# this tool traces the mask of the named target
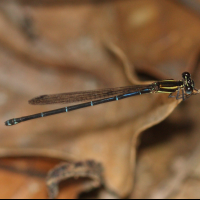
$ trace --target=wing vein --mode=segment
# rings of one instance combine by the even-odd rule
[[[134,86],[129,86],[114,88],[101,89],[97,90],[92,90],[75,92],[65,93],[55,94],[45,95],[39,96],[30,100],[29,103],[33,105],[44,105],[48,104],[65,103],[73,103],[78,102],[91,101],[100,99],[107,98],[114,96],[125,94],[141,90],[142,89],[151,87],[152,89],[152,85],[139,85],[141,86],[136,85]]]

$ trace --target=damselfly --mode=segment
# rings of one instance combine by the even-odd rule
[[[35,105],[41,105],[61,103],[71,103],[89,101],[89,102],[84,103],[70,106],[58,109],[40,113],[23,117],[11,119],[5,122],[5,126],[10,126],[18,124],[18,123],[38,118],[44,117],[61,113],[68,112],[79,109],[100,104],[123,99],[133,96],[151,93],[169,93],[169,97],[174,97],[178,100],[180,99],[184,100],[188,98],[193,95],[200,93],[200,90],[195,89],[194,82],[191,78],[191,74],[185,71],[182,75],[182,80],[175,80],[171,79],[154,82],[148,85],[138,85],[121,87],[87,91],[66,93],[57,94],[49,95],[43,95],[35,98],[29,101],[30,104]],[[176,92],[177,92],[175,96],[171,95]]]

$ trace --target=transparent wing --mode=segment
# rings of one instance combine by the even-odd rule
[[[48,104],[65,103],[71,103],[87,101],[91,101],[99,99],[108,98],[114,96],[131,93],[132,92],[138,91],[142,89],[148,88],[152,88],[154,86],[150,85],[135,85],[133,86],[128,86],[115,88],[111,88],[95,90],[81,91],[77,92],[63,93],[58,94],[44,95],[34,98],[29,101],[30,104],[35,105],[44,105]]]

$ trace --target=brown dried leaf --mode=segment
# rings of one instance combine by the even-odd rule
[[[79,161],[80,162],[68,163],[64,163],[57,166],[49,172],[47,179],[47,181],[48,191],[50,199],[55,198],[56,198],[59,192],[58,185],[61,181],[70,179],[71,178],[75,178],[78,182],[78,179],[82,178],[86,178],[85,179],[79,189],[79,193],[89,191],[92,189],[99,187],[103,184],[102,171],[103,170],[101,164],[97,163],[93,161],[87,161],[83,162]]]
[[[57,157],[61,157],[62,152],[68,152],[65,156],[66,160],[74,158],[77,160],[85,160],[92,159],[102,164],[105,170],[104,174],[105,184],[106,188],[121,197],[123,197],[129,194],[133,186],[134,179],[133,179],[137,141],[139,134],[144,130],[160,122],[170,114],[177,105],[179,101],[167,98],[167,95],[146,95],[140,97],[140,102],[135,101],[136,103],[132,106],[126,103],[127,108],[132,107],[136,111],[136,115],[131,115],[130,119],[121,121],[118,125],[113,121],[114,126],[108,126],[99,130],[89,130],[84,133],[73,135],[63,135],[60,137],[57,135],[52,137],[52,142],[55,142],[56,146],[50,148],[57,149],[61,154]],[[108,114],[110,121],[118,112],[113,106],[112,106]],[[39,137],[32,137],[30,145],[36,146],[41,140],[41,136]],[[45,143],[43,141],[40,151],[37,155],[44,155],[44,147]],[[24,148],[24,151],[28,154],[30,150],[29,148]],[[48,132],[46,136],[49,142],[51,138]],[[33,149],[32,155],[36,155]],[[144,104],[140,104],[142,100]],[[119,105],[115,108],[119,109]],[[68,153],[71,156],[67,156]],[[51,120],[50,118],[46,120]]]
[[[142,65],[150,62],[154,69],[148,67],[144,70],[150,74],[156,71],[160,74],[171,74],[169,78],[177,77],[183,69],[175,67],[185,66],[183,60],[187,60],[187,54],[195,47],[197,42],[186,38],[187,30],[192,33],[191,38],[199,38],[198,28],[190,22],[199,20],[187,14],[183,17],[181,9],[167,1],[116,1],[105,3],[81,3],[74,5],[62,3],[62,5],[30,4],[26,1],[20,1],[14,5],[14,9],[17,13],[12,12],[11,5],[6,5],[1,2],[0,23],[1,28],[0,37],[1,44],[0,55],[1,71],[0,75],[1,95],[1,111],[2,121],[12,118],[56,108],[56,106],[34,107],[24,103],[35,96],[46,94],[124,86],[132,83],[143,84],[134,74],[134,69],[131,65],[129,59]],[[157,94],[150,94],[104,105],[100,105],[96,107],[25,123],[9,128],[1,124],[0,156],[35,156],[54,157],[68,161],[93,160],[101,164],[104,169],[104,177],[106,190],[116,193],[120,198],[130,194],[134,181],[135,155],[139,136],[141,132],[165,119],[174,109],[180,103],[173,99],[168,99],[167,95]],[[121,68],[105,49],[105,43],[112,52],[122,61],[124,69]],[[191,29],[182,29],[174,30],[175,25],[183,21],[191,25]],[[163,18],[166,14],[177,21],[172,20],[163,27]],[[164,69],[162,63],[170,58],[171,59]],[[142,13],[142,21],[137,21],[139,13]],[[125,54],[117,46],[125,46]],[[24,29],[24,24],[27,20],[31,23]],[[34,37],[29,33],[33,30]],[[112,49],[111,44],[116,44]],[[123,35],[124,41],[120,40]],[[110,44],[106,43],[109,39]]]

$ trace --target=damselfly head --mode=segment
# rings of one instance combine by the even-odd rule
[[[183,81],[185,89],[185,93],[188,95],[191,95],[193,93],[194,89],[194,82],[191,78],[191,74],[188,72],[184,72],[183,74],[182,72]]]

